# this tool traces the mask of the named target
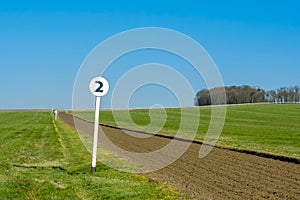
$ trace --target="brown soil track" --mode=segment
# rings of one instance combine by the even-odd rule
[[[300,165],[292,161],[288,162],[274,159],[279,157],[267,158],[263,157],[258,153],[258,155],[251,155],[251,152],[239,152],[234,149],[216,148],[205,158],[199,159],[198,155],[201,144],[197,143],[192,143],[189,149],[178,160],[166,167],[153,173],[147,174],[147,176],[160,182],[166,182],[176,187],[181,191],[188,194],[193,198],[198,199],[300,199]],[[161,148],[170,142],[169,138],[155,136],[145,139],[135,138],[126,134],[121,130],[115,128],[102,126],[102,129],[107,137],[116,145],[129,151],[136,152],[149,152]],[[93,124],[84,120],[78,118],[74,118],[70,115],[64,113],[60,113],[60,119],[67,124],[74,127],[74,119],[78,123],[83,123],[86,130],[81,130],[91,135],[93,128]]]

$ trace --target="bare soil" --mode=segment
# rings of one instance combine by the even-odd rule
[[[198,155],[201,144],[193,142],[189,149],[177,161],[162,169],[145,175],[152,180],[167,183],[176,187],[180,191],[187,194],[194,199],[300,199],[300,164],[278,160],[271,158],[262,157],[261,154],[253,155],[229,149],[219,148],[214,148],[210,154],[203,159],[199,159]],[[121,129],[101,126],[105,134],[115,145],[132,152],[149,152],[160,148],[169,143],[170,139],[157,136],[146,138],[136,138],[124,133]],[[80,119],[64,113],[60,113],[59,117],[65,123],[74,128],[74,119],[78,123],[83,123],[86,130],[81,130],[88,134],[92,134],[93,124],[84,120]]]

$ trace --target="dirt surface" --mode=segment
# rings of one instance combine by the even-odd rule
[[[162,169],[152,173],[147,174],[147,176],[160,182],[165,182],[178,188],[181,192],[189,194],[193,199],[300,199],[300,164],[293,163],[247,154],[225,149],[215,148],[208,156],[203,159],[199,159],[198,155],[201,144],[193,143],[183,156],[173,163]],[[132,152],[149,152],[160,148],[169,143],[171,139],[154,136],[146,139],[135,138],[126,134],[122,131],[118,129],[106,127],[102,127],[105,134],[115,145]],[[76,118],[64,113],[60,113],[59,117],[65,123],[73,127],[75,119],[77,124],[84,124],[84,132],[91,135],[93,128],[93,124],[89,122]]]

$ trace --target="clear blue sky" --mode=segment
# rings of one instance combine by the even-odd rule
[[[0,10],[0,84],[1,97],[0,102],[0,109],[35,108],[70,108],[72,104],[72,91],[76,73],[84,59],[95,46],[112,35],[129,29],[141,27],[163,27],[179,31],[193,38],[205,48],[218,66],[226,85],[244,85],[259,86],[266,89],[275,89],[282,86],[300,85],[300,3],[296,1],[192,1],[160,1],[156,0],[148,1],[69,1],[20,1],[1,1]],[[199,85],[192,85],[197,89],[202,87],[199,80]],[[137,98],[142,95],[136,94]]]

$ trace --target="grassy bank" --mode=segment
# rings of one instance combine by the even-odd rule
[[[300,158],[300,105],[296,104],[278,105],[271,104],[267,105],[250,105],[228,106],[227,111],[225,124],[220,138],[218,142],[219,145],[255,150],[283,155]],[[167,116],[167,120],[163,128],[160,132],[161,134],[170,135],[175,135],[180,122],[181,112],[179,108],[173,108],[169,109],[166,109]],[[198,108],[183,108],[186,109],[200,109],[200,125],[196,131],[196,139],[202,141],[205,135],[209,124],[211,111],[211,107],[202,107]],[[149,110],[147,109],[138,109],[136,110],[130,110],[131,116],[135,123],[139,125],[138,129],[151,132],[151,130],[142,127],[150,123]],[[105,124],[116,126],[113,116],[111,111],[101,111],[100,116],[101,122]],[[93,113],[89,112],[81,112],[76,114],[84,118],[93,121]],[[136,129],[136,126],[132,126],[131,122],[124,117],[122,120],[123,127]],[[158,111],[152,110],[152,113],[154,117],[159,119],[161,116]],[[125,116],[125,111],[117,111],[118,115]],[[196,116],[190,115],[191,119]],[[156,111],[158,115],[154,115]]]
[[[168,187],[157,183],[151,183],[144,177],[117,171],[107,167],[97,162],[97,172],[92,174],[90,171],[91,156],[84,147],[75,131],[58,121],[55,128],[52,122],[52,115],[48,112],[0,112],[0,161],[0,199],[108,199],[177,199],[179,196]]]

